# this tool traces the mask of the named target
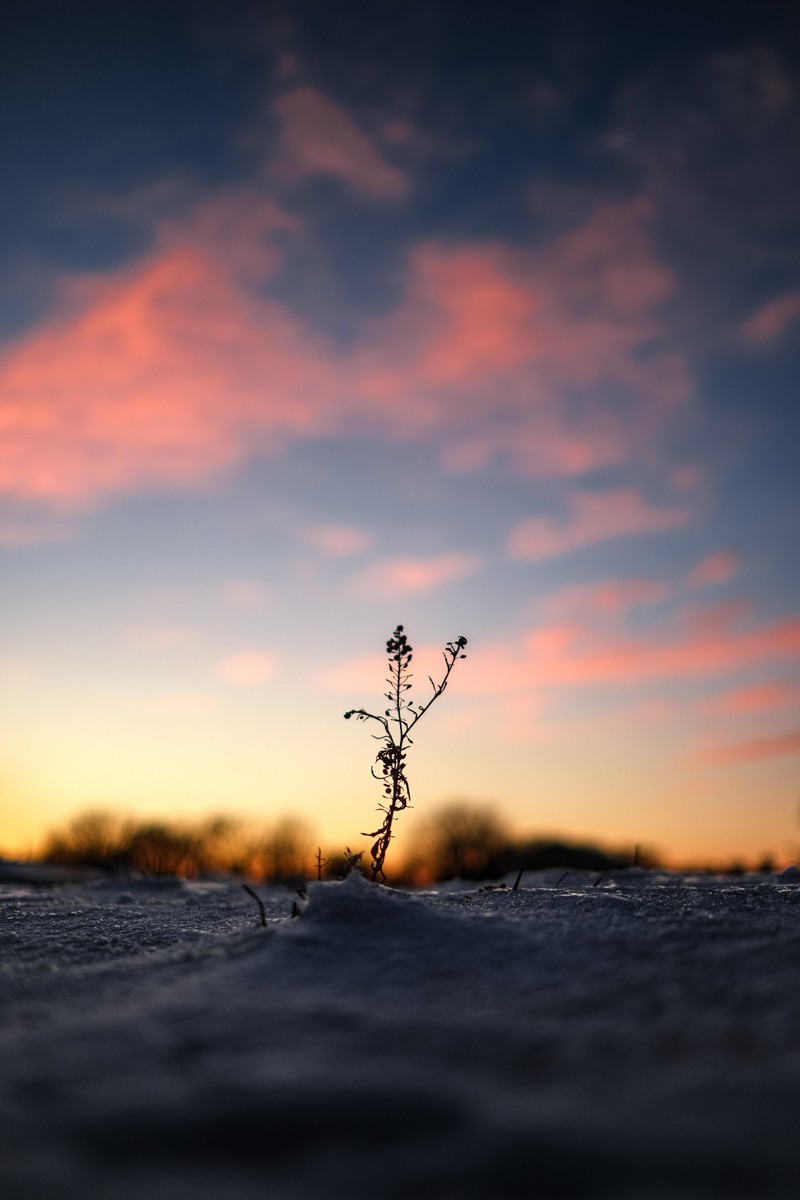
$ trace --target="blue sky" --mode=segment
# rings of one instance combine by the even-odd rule
[[[677,5],[656,14],[628,4],[515,7],[412,4],[375,13],[368,6],[161,4],[32,5],[7,17],[2,52],[4,186],[0,200],[0,539],[4,616],[0,638],[0,846],[19,853],[81,808],[105,806],[136,814],[240,813],[263,821],[300,812],[327,843],[351,842],[374,822],[369,739],[340,715],[380,695],[384,638],[401,621],[419,650],[421,694],[444,641],[465,634],[471,654],[421,732],[410,771],[420,810],[457,798],[496,803],[516,829],[650,845],[670,859],[797,857],[800,650],[797,375],[800,358],[798,22],[780,6]]]

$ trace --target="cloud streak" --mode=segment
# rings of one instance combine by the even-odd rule
[[[463,685],[479,695],[556,688],[569,688],[650,686],[666,681],[724,677],[738,670],[800,657],[800,618],[742,627],[741,615],[733,606],[718,606],[684,618],[677,630],[635,635],[613,630],[598,630],[594,622],[569,621],[535,626],[516,644],[502,643],[473,650],[469,677]]]
[[[748,739],[725,745],[718,745],[699,751],[691,760],[698,765],[711,766],[727,766],[744,765],[786,756],[800,754],[800,728],[785,733]]]
[[[512,558],[531,561],[561,556],[603,541],[670,530],[684,526],[692,520],[692,511],[685,507],[658,508],[651,505],[642,494],[633,489],[619,489],[603,493],[572,493],[567,502],[568,514],[563,520],[547,517],[533,517],[519,524],[508,534],[507,549]]]
[[[792,291],[776,297],[753,312],[744,322],[741,328],[742,334],[746,341],[757,347],[768,346],[781,339],[788,330],[800,323],[800,291]]]
[[[293,183],[316,175],[333,177],[353,188],[377,199],[398,199],[406,195],[409,185],[404,173],[384,159],[372,140],[358,126],[344,109],[315,88],[302,86],[284,93],[274,101],[273,108],[282,125],[277,153],[271,165],[272,172],[282,179]]]
[[[768,682],[738,689],[716,696],[707,706],[708,711],[715,714],[732,715],[749,715],[755,712],[796,706],[800,700],[800,688],[794,687],[782,682]]]
[[[688,577],[687,583],[690,588],[703,588],[720,585],[729,581],[737,575],[741,567],[741,561],[738,556],[728,551],[718,551],[707,556],[693,568]]]
[[[378,560],[353,577],[350,584],[351,590],[356,594],[376,598],[389,599],[397,595],[407,595],[428,593],[460,580],[476,572],[482,563],[477,555],[466,553],[446,553],[428,557],[400,557]]]
[[[360,527],[331,523],[318,523],[303,527],[299,532],[302,540],[320,553],[324,558],[335,559],[353,557],[364,553],[371,547],[374,539],[370,532]]]

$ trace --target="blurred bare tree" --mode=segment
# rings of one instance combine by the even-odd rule
[[[454,801],[433,812],[421,826],[413,841],[406,862],[406,874],[415,877],[440,880],[459,878],[470,880],[484,879],[497,872],[497,862],[509,845],[510,836],[502,820],[491,805],[470,803],[465,801]]]

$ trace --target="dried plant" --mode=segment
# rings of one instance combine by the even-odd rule
[[[402,625],[398,625],[387,642],[389,673],[386,681],[390,690],[384,694],[391,704],[381,716],[361,708],[344,713],[345,719],[371,720],[379,724],[384,732],[373,735],[381,744],[372,769],[372,775],[382,783],[385,801],[378,808],[385,814],[381,828],[362,836],[376,838],[371,850],[371,873],[373,882],[385,880],[384,863],[393,833],[393,823],[398,813],[410,806],[411,794],[406,772],[406,751],[412,743],[410,732],[445,689],[456,661],[466,657],[462,652],[467,643],[465,636],[448,642],[443,652],[446,671],[438,684],[429,676],[433,694],[425,704],[417,704],[406,695],[411,687],[410,664],[412,660],[412,650]]]

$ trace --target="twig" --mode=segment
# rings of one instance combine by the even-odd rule
[[[512,887],[512,891],[518,890],[524,871],[524,868],[521,868]]]
[[[258,906],[260,917],[260,923],[262,927],[266,927],[267,923],[265,905],[257,893],[246,883],[242,885],[243,890],[249,894],[255,901]]]

